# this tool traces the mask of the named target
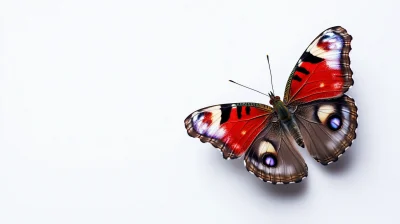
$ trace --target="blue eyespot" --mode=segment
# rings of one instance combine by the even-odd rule
[[[277,158],[272,154],[268,154],[266,155],[265,155],[263,160],[264,164],[268,167],[275,167],[277,164]]]
[[[329,33],[325,33],[322,37],[322,39],[327,39],[332,37],[336,35],[335,34],[331,32],[327,32]]]
[[[342,124],[342,122],[341,118],[337,115],[334,115],[330,117],[328,121],[328,126],[330,129],[335,131],[341,128]]]

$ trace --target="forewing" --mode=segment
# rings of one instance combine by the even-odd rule
[[[350,66],[350,62],[349,53],[351,49],[351,44],[352,36],[348,34],[346,30],[340,26],[336,26],[325,30],[321,34],[316,37],[302,55],[296,64],[290,76],[285,90],[284,101],[286,105],[296,105],[309,102],[316,100],[333,98],[342,96],[353,84],[352,73]]]
[[[225,104],[208,107],[195,111],[186,118],[184,123],[190,137],[198,138],[203,142],[209,142],[215,147],[221,150],[222,154],[225,159],[234,159],[242,156],[249,147],[260,132],[266,127],[270,120],[273,112],[272,108],[266,105],[255,103],[236,103],[232,104]]]

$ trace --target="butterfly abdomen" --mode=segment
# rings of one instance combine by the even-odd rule
[[[303,138],[301,134],[298,126],[294,120],[292,119],[290,119],[286,121],[282,121],[288,129],[289,132],[296,142],[300,147],[304,148],[304,143]]]
[[[280,121],[287,127],[289,132],[294,139],[298,145],[304,148],[304,142],[298,126],[291,116],[291,114],[288,109],[280,99],[273,96],[272,102],[274,107],[274,109],[277,114]]]

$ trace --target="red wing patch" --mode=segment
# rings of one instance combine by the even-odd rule
[[[287,83],[284,99],[285,104],[291,104],[293,105],[305,103],[321,99],[326,99],[340,97],[353,85],[352,72],[350,68],[350,62],[349,53],[351,49],[351,44],[352,36],[348,34],[344,28],[340,27],[333,27],[324,31],[313,41],[302,55],[296,65]]]
[[[209,142],[215,147],[220,149],[225,159],[234,159],[239,157],[245,153],[259,133],[264,129],[272,117],[273,109],[266,105],[255,103],[238,103],[234,104],[225,104],[212,106],[198,110],[189,115],[185,120],[185,126],[190,137],[198,138],[203,142]]]

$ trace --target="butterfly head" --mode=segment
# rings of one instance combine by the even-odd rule
[[[270,98],[270,99],[269,103],[273,106],[277,105],[276,104],[276,103],[281,102],[280,98],[279,96],[275,96],[273,92],[269,92],[271,93],[268,93],[268,95]]]
[[[291,119],[291,116],[288,110],[288,109],[281,100],[279,96],[276,96],[272,93],[274,92],[271,92],[268,94],[270,98],[270,102],[269,102],[273,107],[274,110],[277,114],[279,119],[283,121],[285,121]]]

